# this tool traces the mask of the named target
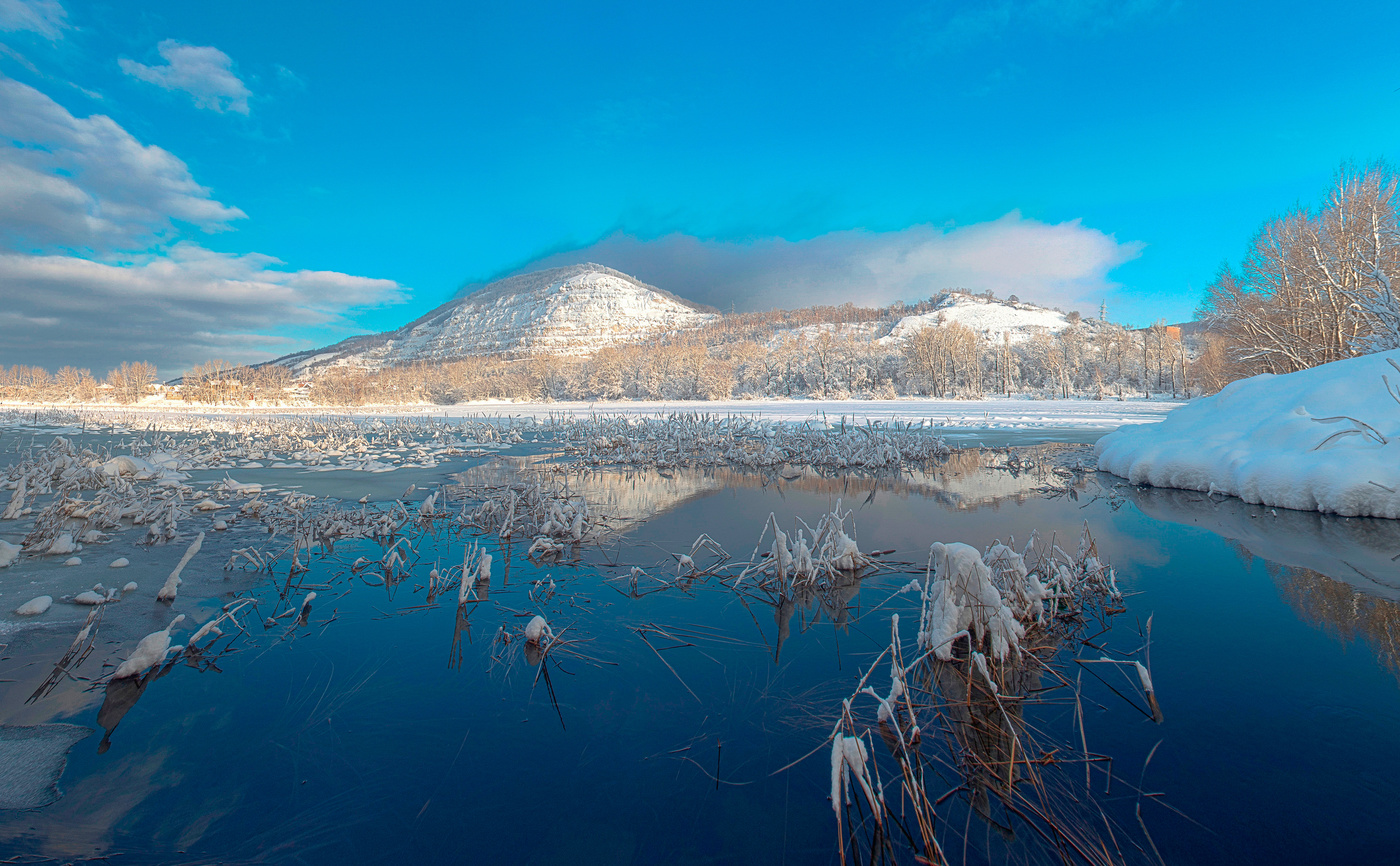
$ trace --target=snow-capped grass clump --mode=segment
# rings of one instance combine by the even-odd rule
[[[1236,496],[1249,503],[1350,516],[1400,518],[1400,349],[1339,361],[1285,375],[1262,375],[1229,384],[1222,391],[1177,409],[1156,425],[1124,427],[1103,437],[1096,445],[1099,468],[1135,483]]]
[[[1087,774],[1073,796],[1065,797],[1065,779],[1051,780],[1057,770],[1077,773],[1102,757],[1091,752],[1083,723],[1082,676],[1072,671],[1074,665],[1103,666],[1104,674],[1115,667],[1132,679],[1109,687],[1155,722],[1163,721],[1148,663],[1152,617],[1133,649],[1106,656],[1109,616],[1123,611],[1111,568],[1101,561],[1087,526],[1073,555],[1034,535],[1021,554],[1011,544],[993,543],[985,552],[963,543],[933,543],[924,582],[915,652],[906,657],[898,613],[890,616],[890,643],[863,670],[853,693],[841,702],[840,715],[831,732],[831,803],[835,813],[842,861],[848,848],[877,852],[868,862],[904,862],[899,849],[907,843],[918,862],[951,863],[940,847],[942,807],[947,789],[973,791],[972,806],[984,817],[1001,807],[1017,810],[1046,837],[1075,838],[1080,852],[1117,845],[1122,836],[1094,837],[1102,815]],[[1027,706],[1053,703],[1058,695],[1066,712],[1032,713]],[[899,814],[901,833],[887,833],[881,817]],[[867,684],[886,668],[889,672],[888,691]],[[1057,736],[1049,730],[1055,718],[1070,720],[1070,730]],[[1093,647],[1097,659],[1075,657],[1080,646]],[[1088,636],[1087,617],[1096,614],[1101,627]],[[866,748],[876,731],[886,748]],[[1118,858],[1083,857],[1086,862],[1117,863]],[[866,696],[873,702],[873,719],[863,713]]]
[[[461,525],[499,534],[500,538],[527,537],[535,539],[537,547],[554,551],[564,544],[580,542],[602,530],[602,525],[597,516],[591,513],[584,498],[555,483],[539,479],[530,479],[496,487],[475,486],[463,488],[466,498],[480,500],[474,508],[464,507],[455,521]]]
[[[764,525],[754,551],[752,563],[739,574],[736,585],[751,576],[757,576],[761,584],[776,580],[776,588],[786,591],[809,584],[836,579],[843,574],[853,575],[872,563],[871,557],[861,552],[856,542],[849,533],[855,530],[846,526],[852,512],[842,510],[839,498],[833,511],[820,517],[814,530],[798,517],[793,531],[789,533],[780,528],[775,515],[771,514]],[[764,549],[771,533],[771,546]]]
[[[980,646],[989,640],[992,654],[999,659],[1005,658],[1024,636],[1024,628],[1004,600],[1000,591],[992,581],[991,571],[976,548],[962,543],[934,543],[930,550],[930,577],[923,598],[919,648],[932,651],[940,659],[951,660],[954,640],[959,637],[968,637],[974,646]]]
[[[1122,602],[1113,568],[1101,561],[1086,522],[1075,555],[1068,554],[1052,541],[1046,542],[1034,533],[1021,554],[1007,544],[995,543],[984,553],[964,543],[933,543],[923,587],[918,647],[945,661],[953,658],[955,642],[963,638],[974,651],[983,646],[999,662],[1018,650],[1031,627],[1053,627],[1059,621],[1080,622],[1088,609],[1107,609]]]
[[[115,671],[112,678],[117,679],[140,675],[152,667],[163,663],[171,645],[170,632],[186,618],[181,614],[176,616],[166,628],[149,634],[140,641],[134,651]]]

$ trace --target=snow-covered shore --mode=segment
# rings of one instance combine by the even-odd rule
[[[1188,404],[1155,426],[1126,426],[1100,439],[1096,446],[1099,468],[1136,483],[1233,495],[1249,503],[1350,516],[1400,518],[1400,365],[1400,349],[1336,362],[1281,376],[1263,375],[1233,383],[1217,394]]]

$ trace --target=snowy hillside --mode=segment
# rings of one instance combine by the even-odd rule
[[[588,355],[603,347],[642,340],[662,333],[698,327],[717,318],[717,313],[599,264],[584,264],[530,273],[497,281],[467,296],[452,301],[394,332],[349,339],[332,347],[287,356],[274,362],[301,372],[312,367],[343,365],[374,368],[420,361],[445,361],[469,356],[513,354]]]
[[[949,292],[940,296],[934,309],[928,312],[901,318],[880,342],[884,344],[900,343],[923,329],[941,324],[959,323],[984,336],[987,340],[1001,342],[1003,333],[1009,334],[1011,343],[1023,342],[1038,330],[1058,332],[1071,326],[1065,313],[1022,302],[1005,301],[958,292]]]

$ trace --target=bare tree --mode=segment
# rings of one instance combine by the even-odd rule
[[[1253,240],[1238,273],[1225,266],[1208,287],[1203,312],[1241,372],[1290,372],[1366,352],[1400,346],[1400,306],[1391,283],[1400,266],[1400,203],[1395,175],[1386,165],[1378,163],[1361,170],[1345,164],[1338,173],[1327,201],[1316,211],[1299,208],[1267,223]]]
[[[110,371],[107,377],[107,384],[112,387],[114,395],[119,402],[131,404],[139,402],[148,392],[157,379],[157,372],[154,365],[144,362],[122,362],[118,367]]]

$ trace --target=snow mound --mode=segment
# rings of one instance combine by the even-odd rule
[[[57,784],[66,766],[68,753],[72,746],[93,733],[89,728],[66,724],[47,724],[31,726],[0,726],[0,809],[31,809],[51,805],[62,796]]]
[[[1285,375],[1262,375],[1230,384],[1222,391],[1171,412],[1157,425],[1124,427],[1101,438],[1096,446],[1099,468],[1138,484],[1233,495],[1250,503],[1349,516],[1400,518],[1400,359],[1400,349],[1344,360]]]
[[[882,344],[901,343],[925,328],[941,326],[957,322],[980,334],[988,341],[1000,342],[1004,333],[1009,334],[1010,342],[1017,343],[1027,340],[1037,331],[1057,332],[1072,327],[1067,315],[1061,312],[1022,302],[1003,301],[951,291],[940,296],[935,308],[931,312],[902,317],[887,336],[878,341]]]

